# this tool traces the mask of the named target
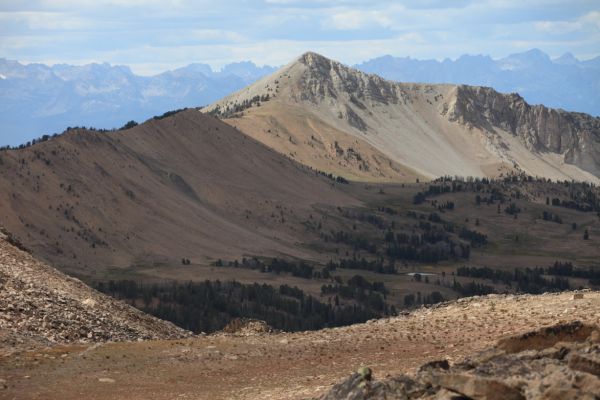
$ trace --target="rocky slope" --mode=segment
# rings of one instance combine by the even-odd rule
[[[415,376],[400,375],[379,381],[375,380],[370,369],[365,367],[331,389],[321,400],[412,399],[484,399],[488,400],[563,399],[595,399],[600,391],[600,327],[585,325],[577,321],[572,323],[558,325],[500,340],[495,347],[467,358],[463,361],[452,366],[445,360],[429,362],[421,367]]]
[[[449,85],[410,84],[387,81],[380,77],[363,73],[314,53],[307,53],[270,76],[208,107],[203,111],[217,114],[249,135],[305,164],[354,179],[395,181],[412,179],[419,176],[432,177],[448,175],[494,176],[514,170],[555,179],[576,179],[598,182],[600,174],[600,120],[584,114],[570,113],[527,104],[520,96],[501,94],[489,88]]]
[[[478,87],[458,86],[456,98],[447,114],[450,121],[457,121],[468,126],[484,130],[493,131],[498,128],[519,138],[532,153],[553,153],[562,155],[565,163],[574,165],[596,176],[600,176],[600,118],[595,118],[588,115],[547,108],[542,105],[531,106],[518,94],[501,94],[490,88]]]
[[[600,292],[587,291],[537,295],[496,295],[467,298],[429,308],[421,308],[397,317],[371,321],[346,327],[294,333],[271,333],[260,323],[257,330],[240,322],[231,332],[171,341],[147,341],[136,343],[113,343],[100,346],[78,345],[60,346],[17,353],[0,358],[0,386],[6,385],[0,396],[6,398],[85,399],[168,399],[179,398],[202,399],[298,399],[317,398],[329,392],[333,386],[362,366],[369,366],[378,380],[408,374],[411,380],[416,381],[414,373],[422,364],[445,359],[450,364],[449,374],[472,376],[476,383],[489,367],[516,366],[530,372],[534,382],[541,377],[539,368],[568,373],[568,377],[587,376],[573,368],[572,354],[578,354],[586,358],[576,363],[585,368],[588,359],[594,360],[594,347],[585,343],[564,343],[572,339],[560,333],[550,340],[538,340],[539,335],[527,335],[528,340],[509,340],[500,351],[478,356],[481,351],[495,347],[499,339],[519,335],[558,324],[569,324],[579,320],[585,326],[600,326]],[[506,374],[513,374],[514,369],[504,368],[505,374],[494,378],[504,381]],[[572,382],[580,386],[567,389],[583,389],[584,380]],[[481,367],[469,369],[469,358]],[[439,369],[431,369],[436,374],[447,373]],[[577,341],[584,336],[574,335]],[[564,344],[556,343],[558,337]]]
[[[0,232],[0,353],[11,352],[27,346],[51,345],[59,343],[81,343],[115,341],[132,341],[154,339],[169,339],[189,337],[190,333],[171,324],[145,314],[136,309],[97,292],[78,280],[67,276],[53,268],[35,259],[31,255],[9,243],[7,235]]]

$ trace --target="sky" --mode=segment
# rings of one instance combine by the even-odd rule
[[[86,0],[0,0],[0,57],[26,62],[82,64],[97,62],[129,65],[137,74],[150,75],[196,62],[206,63],[217,69],[231,62],[250,60],[259,65],[284,65],[306,51],[314,51],[347,64],[353,64],[386,54],[424,59],[456,58],[464,54],[483,54],[498,58],[537,47],[555,58],[569,51],[582,60],[600,56],[600,1],[596,0],[398,0],[394,1],[322,0]]]

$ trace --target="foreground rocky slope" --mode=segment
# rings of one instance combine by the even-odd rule
[[[446,360],[434,361],[423,365],[414,377],[403,375],[376,381],[369,368],[363,367],[343,382],[335,386],[320,400],[413,399],[493,399],[514,400],[537,399],[595,399],[600,392],[600,327],[575,322],[554,326],[500,340],[496,346],[452,366]]]
[[[0,394],[4,398],[85,399],[168,399],[179,398],[202,399],[304,399],[322,396],[343,379],[362,366],[370,366],[378,378],[412,373],[424,363],[444,359],[452,366],[467,365],[464,360],[494,346],[500,338],[521,334],[560,323],[568,323],[578,320],[587,325],[600,325],[600,292],[567,292],[559,294],[527,295],[498,295],[468,298],[430,308],[422,308],[401,316],[340,328],[298,333],[268,333],[268,329],[250,329],[258,334],[251,335],[249,329],[181,340],[147,341],[136,343],[112,343],[101,345],[60,345],[11,354],[0,358],[0,377],[6,387]]]
[[[502,94],[488,88],[466,86],[396,83],[352,69],[314,53],[307,53],[270,76],[208,107],[203,111],[217,114],[249,135],[283,153],[313,167],[354,179],[394,181],[413,179],[418,176],[435,177],[446,175],[496,176],[509,171],[523,171],[529,174],[556,179],[574,179],[598,182],[600,175],[600,119],[588,115],[528,105],[518,94]]]
[[[0,232],[0,353],[14,351],[25,346],[46,345],[61,343],[84,343],[112,341],[125,341],[155,339],[167,339],[189,337],[190,333],[171,324],[145,314],[136,309],[97,292],[76,279],[72,278],[41,262],[9,243],[5,234]]]

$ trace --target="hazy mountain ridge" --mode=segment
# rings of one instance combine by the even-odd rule
[[[488,56],[478,55],[464,55],[455,60],[446,59],[442,61],[432,60],[420,60],[404,57],[383,56],[355,65],[357,69],[382,76],[387,79],[403,82],[446,83],[493,87],[497,91],[509,93],[517,92],[531,104],[543,104],[548,107],[561,108],[570,111],[583,112],[598,116],[600,111],[600,57],[583,61],[579,60],[569,53],[553,60],[542,51],[534,49],[526,52],[513,54],[503,58],[495,60]]]
[[[108,129],[121,126],[129,120],[141,121],[174,109],[206,105],[232,93],[275,71],[276,67],[259,67],[248,61],[229,64],[219,71],[214,71],[209,65],[197,63],[149,77],[136,75],[126,66],[112,66],[106,63],[77,66],[62,64],[51,66],[36,64],[23,65],[16,61],[0,59],[0,100],[4,106],[0,114],[0,126],[4,135],[2,145],[18,145],[40,136],[62,131],[69,126],[91,126]],[[362,71],[376,74],[386,79],[407,82],[448,83],[489,86],[500,92],[517,92],[531,104],[538,104],[600,116],[600,57],[584,61],[577,60],[570,52],[554,60],[538,49],[495,60],[488,56],[465,55],[455,60],[436,61],[384,56],[354,66]]]
[[[204,111],[218,113],[243,131],[277,150],[313,167],[354,179],[399,181],[417,175],[435,177],[448,174],[466,176],[495,176],[511,170],[556,179],[571,179],[597,181],[599,175],[600,121],[588,115],[528,105],[519,95],[500,93],[490,88],[459,85],[399,83],[353,69],[310,51],[268,77],[208,107]],[[363,163],[352,164],[343,158],[354,153]],[[251,99],[268,99],[259,104]],[[291,115],[299,115],[292,121]]]
[[[23,65],[15,61],[0,59],[0,100],[4,106],[0,114],[0,125],[3,131],[3,144],[18,145],[32,138],[63,131],[67,126],[90,126],[109,129],[121,126],[129,120],[142,121],[170,110],[207,104],[247,85],[276,69],[271,67],[258,67],[249,62],[229,64],[220,71],[214,71],[206,64],[195,64],[149,77],[136,75],[126,66],[112,66],[106,63],[77,66],[62,64],[51,66],[40,64]]]

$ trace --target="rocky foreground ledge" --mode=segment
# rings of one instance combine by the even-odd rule
[[[92,343],[112,341],[132,341],[152,339],[170,339],[187,337],[192,334],[172,324],[150,316],[126,304],[96,291],[92,289],[79,280],[68,276],[32,257],[7,233],[0,230],[0,354],[32,346],[73,343]]]
[[[600,327],[576,322],[544,328],[524,334],[500,340],[496,346],[451,366],[447,360],[432,361],[422,366],[414,376],[402,375],[376,380],[371,369],[364,366],[342,382],[334,386],[321,400],[434,399],[514,400],[537,399],[555,400],[586,399],[592,400],[600,398]]]
[[[598,328],[600,321],[600,291],[551,293],[540,295],[494,295],[467,298],[417,310],[397,316],[344,327],[295,333],[277,332],[255,319],[234,321],[220,334],[193,336],[167,322],[156,319],[102,294],[38,261],[0,236],[0,398],[28,398],[74,400],[126,399],[131,400],[164,399],[259,399],[296,400],[313,398],[336,399],[494,399],[526,398],[567,399],[571,398],[598,399]],[[366,369],[341,382],[352,371],[364,365],[372,367],[373,371]]]

